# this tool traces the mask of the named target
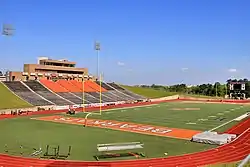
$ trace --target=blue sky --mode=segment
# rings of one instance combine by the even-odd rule
[[[196,84],[219,81],[223,82],[230,77],[250,77],[250,0],[244,0],[94,0],[24,0],[20,1],[14,0],[2,0],[0,8],[0,24],[8,23],[13,25],[16,30],[15,35],[11,38],[0,36],[0,70],[8,69],[13,71],[22,70],[24,63],[36,63],[38,56],[46,56],[56,59],[64,58],[78,62],[77,67],[88,67],[92,74],[96,74],[96,54],[93,48],[93,44],[95,40],[101,41],[100,64],[100,69],[104,74],[104,80],[127,84],[172,84],[179,83]]]

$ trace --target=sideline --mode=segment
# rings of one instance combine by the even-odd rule
[[[238,117],[234,118],[233,119],[218,126],[208,131],[210,132],[215,130],[228,124],[234,121],[235,121],[235,119],[239,118]],[[238,107],[234,108],[233,107],[234,110],[239,109]],[[244,114],[240,116],[246,115]],[[231,110],[232,110],[232,109],[231,109]]]

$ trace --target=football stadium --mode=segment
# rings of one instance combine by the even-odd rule
[[[88,68],[76,68],[76,63],[66,60],[56,60],[45,57],[40,57],[37,64],[24,64],[24,71],[8,71],[0,83],[0,125],[1,129],[0,146],[0,167],[10,166],[14,167],[25,166],[29,167],[102,166],[108,166],[131,167],[135,166],[146,167],[167,167],[217,166],[225,164],[237,165],[249,159],[250,149],[250,120],[249,116],[250,104],[249,100],[189,96],[175,93],[167,94],[160,90],[122,85],[112,82],[107,82],[100,77],[88,74]],[[231,85],[238,84],[231,81]]]
[[[2,0],[0,6],[0,22],[1,26],[0,47],[0,167],[250,167],[250,49],[250,17],[250,0],[123,0],[98,0],[64,0],[60,1],[44,0]]]

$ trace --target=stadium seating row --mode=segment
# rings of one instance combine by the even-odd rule
[[[134,100],[141,100],[146,98],[136,94],[135,94],[125,89],[114,83],[95,82],[89,81],[81,82],[74,80],[66,81],[68,80],[59,80],[55,82],[50,80],[42,80],[38,81],[9,81],[3,82],[8,88],[18,96],[31,104],[35,106],[54,105],[64,105],[81,104],[83,103],[87,104],[103,102],[112,102]]]

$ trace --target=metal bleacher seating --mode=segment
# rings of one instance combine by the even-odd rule
[[[8,88],[18,96],[29,103],[35,106],[54,105],[48,101],[45,100],[36,94],[32,92],[19,81],[6,81],[4,82],[3,82]]]
[[[59,92],[55,93],[66,99],[76,104],[82,104],[83,102],[82,98],[77,96],[77,95],[72,94],[74,93],[66,92]]]
[[[127,96],[128,97],[129,97],[134,100],[138,100],[147,99],[145,97],[141,96],[129,91],[114,83],[106,83],[117,90],[122,93],[122,94]]]
[[[113,102],[115,101],[110,98],[104,95],[104,92],[102,92],[101,95],[101,100],[104,102]],[[87,93],[93,96],[98,99],[100,99],[100,93],[98,92],[89,92]]]
[[[84,96],[85,105],[86,104],[95,103],[99,103],[100,102],[99,98],[96,98],[89,94],[85,92],[84,91],[84,95],[82,92],[74,92],[73,94],[77,95],[78,97],[83,98],[83,94]]]
[[[103,82],[101,82],[101,85],[104,89],[109,90],[114,90],[114,89],[105,83]],[[100,82],[99,81],[95,81],[95,84],[96,82],[99,86],[100,84]]]
[[[100,94],[98,91],[98,86],[94,86],[94,84],[88,83],[97,91],[89,91],[82,93],[80,89],[78,91],[80,92],[73,92],[67,89],[68,85],[66,85],[67,87],[63,87],[62,85],[52,82],[47,81],[46,83],[37,81],[23,81],[25,82],[17,81],[5,81],[4,84],[12,91],[18,96],[31,104],[35,106],[54,105],[60,105],[83,104],[83,93],[84,97],[85,104],[100,103]],[[125,89],[114,83],[106,83],[102,82],[101,85],[104,89],[102,93],[101,101],[102,103],[109,102],[136,100],[145,99],[145,98],[139,95],[133,93]],[[94,83],[100,85],[100,82],[96,82]],[[69,86],[74,85],[73,84],[69,85]]]
[[[43,97],[57,105],[67,105],[74,104],[73,102],[67,101],[59,96],[58,96],[50,91],[41,84],[39,82],[35,81],[25,81],[24,83],[31,89],[38,94]]]
[[[119,91],[109,85],[109,84],[103,82],[102,81],[101,86],[107,90],[108,90],[109,94],[114,97],[114,99],[119,99],[119,101],[123,101],[132,100],[131,98],[125,95]],[[100,85],[100,82],[98,81],[95,82],[99,85]],[[118,100],[114,100],[116,101]]]
[[[106,83],[115,89],[118,90],[125,90],[125,89],[114,83]]]
[[[111,99],[115,102],[116,101],[124,101],[124,99],[119,96],[117,96],[117,95],[112,93],[112,91],[106,91],[108,92],[103,92],[103,94]]]

